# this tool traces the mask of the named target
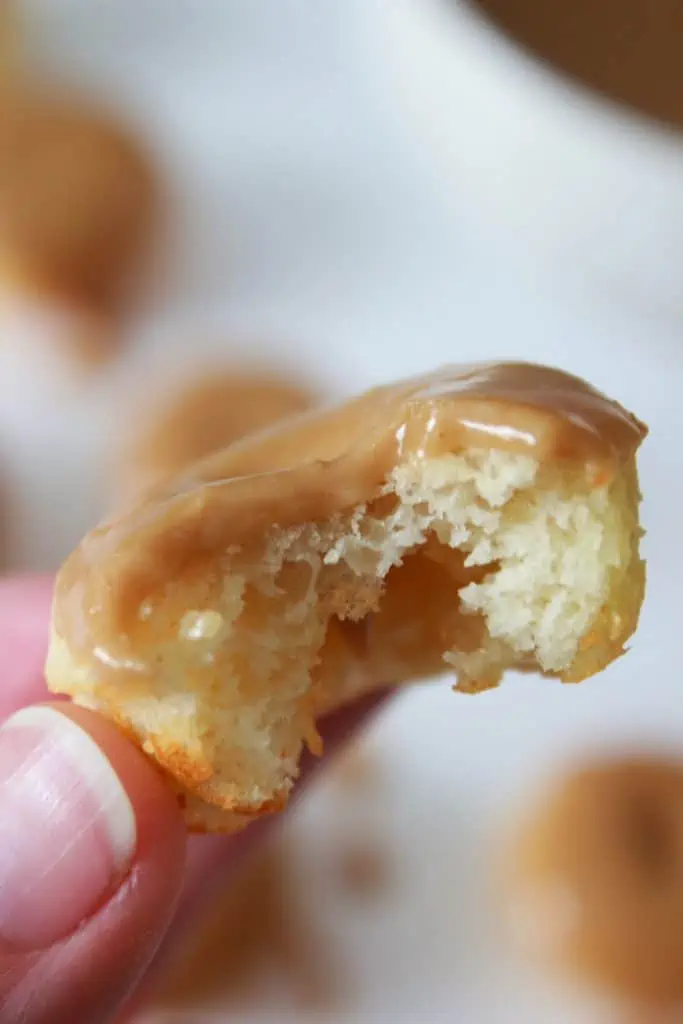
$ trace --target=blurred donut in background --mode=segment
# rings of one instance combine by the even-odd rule
[[[506,867],[506,916],[512,937],[527,952],[585,982],[649,1011],[657,1013],[683,1004],[683,762],[653,757],[631,757],[594,762],[567,776],[534,805],[513,838]]]
[[[280,980],[289,1003],[302,1013],[334,1009],[341,998],[345,987],[333,945],[314,908],[302,900],[301,885],[304,880],[296,868],[296,853],[278,836],[276,841],[270,840],[242,866],[237,875],[213,895],[211,907],[176,962],[161,980],[153,999],[155,1010],[187,1011],[189,1022],[192,1011],[211,1010],[220,1015],[240,1004],[248,1004],[263,987],[265,978],[274,973]]]
[[[303,412],[316,404],[316,396],[305,385],[286,378],[261,372],[223,368],[213,372],[206,370],[203,375],[170,390],[164,390],[141,412],[138,430],[119,456],[115,501],[127,500],[146,487],[178,472],[198,459],[291,415]]]
[[[14,87],[0,90],[0,292],[5,306],[28,306],[29,314],[33,303],[48,307],[63,324],[56,336],[67,341],[84,364],[98,362],[112,351],[116,320],[132,287],[151,236],[158,205],[158,185],[152,165],[139,141],[111,114],[79,96],[54,91],[17,81]],[[69,330],[63,327],[64,317],[74,320]]]
[[[362,737],[352,741],[338,753],[331,767],[332,777],[337,787],[349,795],[357,794],[366,795],[374,790],[380,780],[381,772],[380,766],[374,751],[370,747],[366,738]]]
[[[19,46],[19,34],[17,22],[17,14],[14,0],[0,0],[0,88],[4,86],[13,73],[17,58]]]
[[[610,98],[660,120],[680,127],[683,123],[683,62],[681,58],[681,35],[683,31],[683,4],[676,0],[556,0],[550,5],[544,0],[475,0],[476,4],[505,32],[549,65]]]
[[[349,843],[340,849],[337,868],[341,885],[349,896],[364,900],[381,895],[388,889],[390,878],[390,860],[382,844],[376,839],[367,839]]]

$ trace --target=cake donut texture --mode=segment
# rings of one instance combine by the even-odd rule
[[[111,717],[168,773],[192,828],[218,831],[286,805],[304,745],[320,752],[317,717],[377,687],[450,673],[460,689],[474,691],[497,685],[507,669],[533,670],[571,682],[585,679],[618,658],[636,625],[644,591],[635,453],[647,430],[636,418],[577,377],[539,365],[499,363],[456,367],[372,390],[336,407],[294,417],[198,462],[89,534],[62,567],[57,580],[47,675],[50,688]]]

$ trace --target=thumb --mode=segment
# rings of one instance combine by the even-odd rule
[[[176,803],[157,772],[117,729],[95,714],[68,704],[27,707],[8,719],[0,730],[0,1001],[7,1020],[37,1023],[72,1019],[87,1024],[106,1018],[128,994],[153,956],[172,916],[182,879],[185,842],[184,828]]]

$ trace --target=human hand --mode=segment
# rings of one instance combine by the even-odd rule
[[[178,806],[157,770],[114,726],[98,715],[64,701],[48,701],[42,672],[46,649],[52,580],[44,577],[27,577],[0,581],[0,932],[0,1019],[3,1024],[58,1024],[77,1020],[81,1024],[98,1024],[143,995],[150,972],[171,951],[219,877],[222,882],[276,819],[264,819],[236,837],[187,837]],[[322,729],[328,751],[361,724],[380,697],[329,718]]]

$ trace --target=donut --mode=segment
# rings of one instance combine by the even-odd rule
[[[77,96],[25,84],[0,92],[0,282],[5,294],[31,300],[41,300],[92,318],[91,336],[98,336],[97,325],[118,313],[149,237],[157,204],[157,183],[149,159],[136,139],[111,115]]]
[[[163,393],[163,400],[147,408],[141,423],[119,457],[116,488],[117,495],[130,496],[179,472],[201,458],[229,445],[240,438],[259,431],[277,421],[305,410],[315,404],[313,393],[302,385],[274,374],[234,369],[216,368],[184,385]]]
[[[505,871],[508,917],[512,935],[528,952],[592,985],[634,1004],[659,1009],[683,1005],[683,762],[662,757],[634,756],[597,760],[575,771],[550,788],[532,807],[514,834]]]
[[[192,828],[211,830],[284,807],[293,786],[303,746],[321,752],[317,717],[378,687],[450,673],[461,690],[476,691],[497,685],[506,669],[532,670],[577,682],[601,670],[620,654],[636,626],[644,591],[644,566],[639,556],[639,498],[635,454],[647,430],[636,418],[577,377],[524,362],[459,366],[372,390],[336,407],[301,414],[212,455],[164,483],[90,533],[62,566],[57,579],[46,673],[49,687],[113,718],[169,774]]]

